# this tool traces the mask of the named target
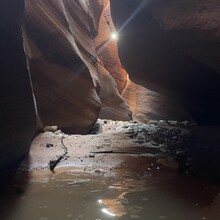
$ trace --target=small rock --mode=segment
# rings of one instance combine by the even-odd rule
[[[57,135],[63,134],[61,130],[58,130],[53,133]]]
[[[58,127],[56,126],[47,126],[43,129],[45,131],[43,132],[51,131],[49,132],[53,132],[57,131]]]
[[[172,126],[177,126],[178,122],[176,121],[168,121],[168,124]]]
[[[155,120],[150,120],[148,123],[148,124],[153,125],[158,125],[159,122]]]
[[[162,120],[159,120],[159,121],[158,125],[161,126],[169,126],[169,125],[166,121]]]

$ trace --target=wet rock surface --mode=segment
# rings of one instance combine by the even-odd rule
[[[216,153],[215,158],[219,155],[211,143],[208,147],[206,142],[205,149],[199,140],[198,127],[189,125],[185,122],[166,122],[167,124],[155,121],[144,124],[136,122],[128,122],[105,120],[100,120],[92,127],[89,134],[85,135],[68,135],[59,130],[52,132],[47,131],[38,135],[33,141],[29,157],[30,160],[26,159],[21,166],[20,170],[29,170],[38,169],[42,171],[51,168],[51,161],[57,163],[52,170],[55,170],[60,167],[79,167],[83,170],[94,172],[101,169],[111,173],[111,170],[117,169],[121,167],[131,167],[136,166],[143,170],[154,169],[152,170],[163,169],[173,171],[178,171],[199,176],[207,177],[208,170],[214,167],[203,163],[204,155],[204,149],[209,152],[209,159],[214,151]],[[211,176],[218,180],[218,173],[214,173],[210,170]],[[177,125],[171,127],[168,123]],[[214,165],[219,160],[215,160]]]

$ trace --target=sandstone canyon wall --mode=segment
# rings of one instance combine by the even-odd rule
[[[102,31],[101,25],[105,26],[104,11],[109,11],[109,1],[95,0],[43,0],[7,1],[3,0],[0,11],[1,19],[1,71],[2,75],[1,86],[1,144],[0,167],[10,164],[28,152],[30,142],[35,130],[36,115],[38,119],[38,129],[48,125],[56,125],[66,131],[73,133],[87,133],[91,125],[95,123],[98,117],[109,118],[117,120],[131,120],[131,112],[121,93],[127,82],[127,72],[121,67],[117,52],[117,42],[111,42],[109,34]]]
[[[24,3],[22,0],[2,0],[0,10],[0,66],[1,79],[0,82],[0,122],[1,126],[0,131],[0,169],[5,168],[12,163],[17,161],[28,152],[30,143],[35,131],[35,111],[31,85],[24,51],[21,26],[21,20],[23,15]]]
[[[118,55],[118,41],[111,38],[112,33],[116,31],[112,20],[110,2],[109,0],[98,1],[80,0],[66,0],[61,1],[55,0],[37,1],[26,0],[24,22],[23,26],[25,46],[33,85],[34,93],[36,97],[38,114],[42,122],[42,126],[51,125],[57,125],[65,130],[74,133],[84,133],[88,132],[89,126],[95,122],[98,117],[116,120],[129,120],[132,118],[139,121],[146,122],[151,119],[171,119],[182,120],[191,119],[190,114],[184,110],[177,100],[163,94],[158,93],[147,88],[139,86],[130,80],[129,75],[134,76],[132,72],[127,73],[123,67]]]
[[[139,85],[135,83],[130,80],[129,75],[130,74],[135,77],[135,73],[126,72],[121,63],[118,53],[118,41],[124,41],[126,37],[120,31],[118,40],[111,40],[110,37],[112,33],[117,32],[114,26],[112,19],[111,7],[110,6],[111,1],[105,0],[104,5],[100,19],[98,33],[95,39],[96,50],[101,61],[106,70],[108,70],[111,75],[114,79],[121,95],[129,106],[132,113],[133,119],[142,122],[147,122],[150,120],[157,120],[162,119],[167,120],[171,119],[180,120],[188,120],[193,121],[189,113],[179,104],[177,100],[171,98],[163,94],[160,94],[145,87]],[[111,110],[106,112],[106,108],[105,107],[101,109],[100,117],[117,119],[119,117],[115,117],[112,115]],[[103,110],[105,110],[105,115],[102,114]],[[132,62],[134,61],[127,60],[127,62]],[[137,49],[133,47],[134,51]],[[115,112],[116,116],[119,114]],[[114,103],[112,101],[111,105]]]
[[[106,66],[104,61],[100,58],[97,51],[102,48],[103,43],[112,44],[108,36],[100,31],[100,18],[103,14],[103,10],[106,6],[106,2],[100,1],[64,0],[66,1],[54,0],[26,0],[24,26],[24,39],[34,91],[36,97],[38,113],[42,122],[43,126],[50,125],[57,125],[62,128],[81,133],[88,131],[88,127],[96,121],[99,116],[100,109],[102,117],[109,117],[113,119],[124,120],[129,120],[131,115],[128,106],[120,95],[122,88],[126,82],[119,82],[122,74],[119,69],[113,70]],[[107,60],[110,60],[116,53],[116,48]],[[114,67],[119,68],[117,63],[113,63]]]
[[[128,72],[132,81],[141,85],[161,95],[161,94],[171,98],[179,102],[186,111],[190,113],[197,122],[202,125],[219,125],[220,121],[219,113],[220,109],[219,101],[220,97],[220,27],[220,2],[217,0],[159,0],[155,1],[151,0],[136,1],[128,0],[111,0],[111,8],[114,22],[122,38],[119,42],[119,53],[121,61]]]

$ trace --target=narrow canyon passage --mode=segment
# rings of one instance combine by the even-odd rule
[[[86,220],[124,219],[177,220],[220,220],[220,194],[220,118],[219,114],[220,82],[220,67],[219,63],[220,47],[220,3],[216,0],[157,0],[16,0],[2,0],[0,11],[0,64],[0,71],[2,78],[0,82],[0,122],[1,126],[0,147],[0,220],[59,220],[63,219]]]

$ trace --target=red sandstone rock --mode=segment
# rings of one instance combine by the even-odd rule
[[[35,96],[39,115],[44,126],[49,125],[56,125],[69,128],[74,132],[86,132],[89,126],[97,120],[101,106],[102,108],[102,116],[114,119],[129,120],[131,115],[128,107],[119,93],[116,83],[107,70],[105,66],[102,65],[97,53],[92,36],[98,31],[99,15],[103,7],[100,0],[95,3],[81,1],[56,1],[26,0],[25,18],[24,27],[24,39]]]

